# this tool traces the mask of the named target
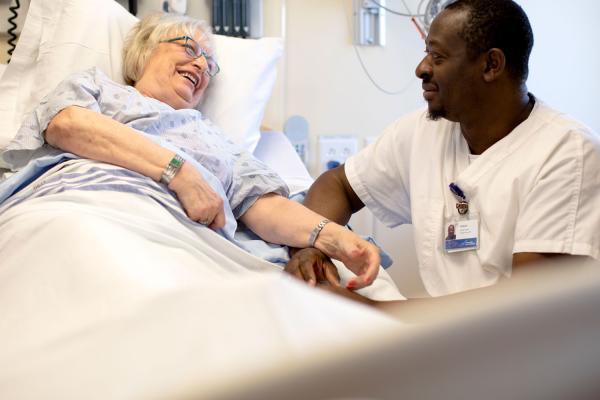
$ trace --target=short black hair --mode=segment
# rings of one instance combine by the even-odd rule
[[[513,77],[523,83],[527,80],[529,70],[528,66],[529,58],[534,42],[533,32],[528,18],[522,8],[512,0],[456,0],[446,5],[444,9],[449,10],[465,10],[469,13],[460,36],[466,42],[469,55],[475,57],[492,48],[499,48],[504,52],[506,59],[506,68]]]

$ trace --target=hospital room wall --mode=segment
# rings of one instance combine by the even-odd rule
[[[271,103],[277,111],[268,110],[265,122],[279,129],[290,115],[303,115],[309,122],[313,148],[310,166],[313,173],[318,172],[316,146],[318,135],[348,134],[364,137],[378,135],[385,126],[401,115],[426,104],[421,99],[420,81],[414,76],[414,69],[423,55],[424,45],[409,19],[387,14],[386,47],[359,47],[358,50],[375,81],[388,90],[402,92],[394,96],[386,95],[375,88],[361,69],[352,44],[352,0],[286,0],[285,35],[286,51],[281,78],[285,80],[282,98],[274,97]],[[576,117],[600,132],[600,116],[596,94],[600,89],[600,80],[592,74],[600,69],[600,52],[596,51],[600,28],[596,20],[600,14],[600,2],[593,0],[574,0],[567,2],[550,2],[535,0],[519,0],[530,17],[536,40],[530,63],[529,89],[547,103]],[[387,7],[403,11],[403,2],[415,11],[420,0],[387,0]]]

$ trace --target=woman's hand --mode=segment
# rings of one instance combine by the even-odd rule
[[[292,250],[292,255],[284,270],[294,276],[302,280],[306,281],[309,285],[314,286],[321,283],[326,282],[334,286],[340,286],[340,278],[336,267],[328,256],[327,256],[320,250],[311,247],[311,248],[296,249]]]
[[[364,240],[351,231],[335,223],[331,222],[326,224],[317,238],[315,245],[317,249],[321,250],[327,255],[344,263],[346,267],[357,275],[347,283],[346,288],[352,290],[360,289],[369,285],[374,281],[379,271],[380,261],[379,251],[376,246]]]
[[[171,182],[168,188],[174,191],[187,214],[189,218],[209,227],[214,230],[224,227],[225,223],[225,217],[223,201],[222,199],[205,180],[201,174],[191,164],[185,163],[183,165]]]

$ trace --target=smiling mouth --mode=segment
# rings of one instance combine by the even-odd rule
[[[423,92],[423,96],[426,101],[430,101],[434,98],[437,91],[433,90],[424,90]]]
[[[185,78],[189,80],[193,85],[195,87],[197,87],[198,81],[198,79],[193,75],[189,73],[185,72],[180,72],[180,75]]]

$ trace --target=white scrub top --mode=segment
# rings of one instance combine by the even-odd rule
[[[424,109],[401,118],[386,129],[379,140],[348,160],[344,168],[349,182],[359,197],[380,221],[391,227],[407,223],[414,224],[415,243],[421,276],[429,293],[436,296],[487,286],[495,283],[503,276],[510,276],[513,253],[529,252],[542,253],[565,253],[600,258],[600,139],[596,133],[565,115],[553,110],[537,100],[529,118],[479,156],[470,160],[470,152],[458,124],[443,119],[430,121]],[[453,181],[464,191],[469,204],[469,218],[479,218],[479,249],[448,254],[444,249],[447,222],[459,216],[456,209],[457,198],[448,187]]]

